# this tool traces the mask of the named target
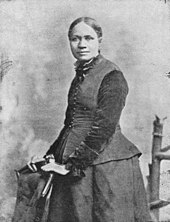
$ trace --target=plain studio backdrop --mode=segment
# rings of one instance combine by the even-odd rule
[[[17,185],[14,170],[21,167],[35,154],[42,156],[56,138],[62,126],[67,102],[67,94],[70,83],[75,74],[73,65],[75,61],[70,52],[67,34],[70,23],[79,16],[88,16],[96,19],[103,29],[102,55],[116,63],[122,70],[128,82],[130,90],[125,107],[122,114],[121,122],[122,130],[127,137],[137,145],[143,154],[140,159],[140,163],[145,182],[148,174],[148,163],[150,162],[152,138],[152,124],[156,114],[161,118],[167,117],[164,123],[164,129],[163,146],[170,144],[170,80],[166,75],[170,70],[170,5],[168,1],[154,0],[147,1],[133,0],[61,0],[24,0],[4,1],[0,0],[0,52],[4,59],[9,58],[13,63],[0,85],[0,103],[2,109],[0,116],[0,196],[1,218],[10,218],[14,205]],[[170,177],[164,173],[167,177],[163,177],[161,184],[161,194],[164,199],[170,198],[168,179],[170,184]],[[169,161],[164,161],[162,165],[162,173],[170,169]],[[163,216],[168,217],[165,211]]]

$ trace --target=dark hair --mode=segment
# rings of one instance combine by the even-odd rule
[[[102,36],[102,28],[100,27],[95,19],[88,17],[82,17],[78,18],[72,22],[69,28],[68,35],[69,40],[71,37],[72,31],[73,29],[78,23],[83,22],[88,25],[92,28],[94,29],[94,30],[97,34],[98,38],[101,38]]]

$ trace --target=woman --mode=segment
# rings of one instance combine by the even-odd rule
[[[122,110],[125,105],[126,97],[128,93],[128,88],[127,83],[120,69],[113,63],[103,57],[100,53],[100,48],[102,37],[102,29],[93,18],[86,17],[77,18],[71,25],[68,34],[72,54],[78,60],[75,64],[76,74],[71,84],[68,96],[68,104],[64,126],[57,140],[52,144],[45,157],[54,156],[55,160],[40,168],[44,171],[49,171],[54,173],[53,182],[53,188],[51,192],[47,222],[53,222],[144,222],[151,221],[148,209],[143,181],[138,162],[138,158],[141,154],[135,146],[121,132],[119,121]]]

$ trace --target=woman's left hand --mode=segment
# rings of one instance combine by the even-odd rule
[[[51,171],[59,174],[64,175],[68,174],[70,171],[65,168],[65,165],[61,165],[54,162],[50,162],[52,163],[49,163],[41,167],[41,169],[47,172]]]

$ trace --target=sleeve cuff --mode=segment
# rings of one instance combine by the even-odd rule
[[[96,159],[97,158],[99,154],[94,150],[92,149],[83,142],[81,142],[80,146],[77,148],[75,150],[69,157],[66,163],[66,169],[70,170],[73,174],[74,175],[76,175],[77,174],[82,176],[83,175],[85,176],[84,172],[83,172],[87,167],[93,163],[94,159]]]
[[[71,172],[69,174],[75,178],[81,179],[81,178],[85,177],[85,175],[84,171],[80,168],[79,168],[75,165],[69,161],[66,163],[66,164],[65,168]]]

